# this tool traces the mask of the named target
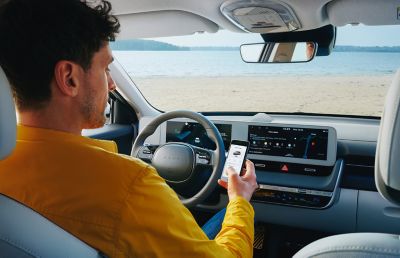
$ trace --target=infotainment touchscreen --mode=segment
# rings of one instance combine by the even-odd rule
[[[193,122],[169,121],[168,120],[167,125],[166,142],[183,142],[191,144],[195,146],[215,150],[216,147],[213,141],[208,137],[204,128],[200,124]],[[215,124],[222,137],[226,152],[228,150],[231,139],[232,127],[230,124]]]
[[[248,129],[248,140],[250,143],[249,154],[255,154],[272,156],[310,160],[327,160],[328,156],[328,138],[329,130],[327,129],[306,128],[290,127],[264,126],[250,125]]]

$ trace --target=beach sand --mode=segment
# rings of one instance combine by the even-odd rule
[[[294,76],[280,77],[276,76],[266,77],[200,77],[174,78],[170,77],[160,78],[133,78],[146,99],[154,106],[165,111],[180,109],[187,109],[195,111],[244,111],[269,112],[298,112],[378,116],[382,114],[385,95],[393,77],[392,75],[369,76]]]

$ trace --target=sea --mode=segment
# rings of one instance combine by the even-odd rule
[[[239,51],[114,51],[114,56],[116,59],[132,77],[191,77],[213,77],[256,76],[279,76],[286,75],[290,76],[307,75],[318,75],[322,76],[343,75],[386,75],[395,73],[396,69],[400,69],[400,53],[396,52],[334,52],[327,56],[316,57],[311,61],[307,63],[277,64],[250,64],[242,61]]]

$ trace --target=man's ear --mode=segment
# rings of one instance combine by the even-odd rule
[[[57,89],[63,94],[69,96],[74,97],[78,95],[82,73],[82,68],[77,64],[73,62],[69,61],[61,60],[55,65],[54,76],[55,81]]]

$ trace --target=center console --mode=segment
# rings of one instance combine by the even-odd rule
[[[250,143],[249,153],[249,157],[254,163],[259,175],[259,189],[254,193],[252,201],[311,208],[326,208],[331,204],[335,196],[335,191],[340,173],[341,167],[340,160],[335,167],[336,159],[336,150],[337,142],[335,129],[330,127],[326,127],[299,125],[275,124],[268,125],[258,124],[249,124],[247,139]]]

